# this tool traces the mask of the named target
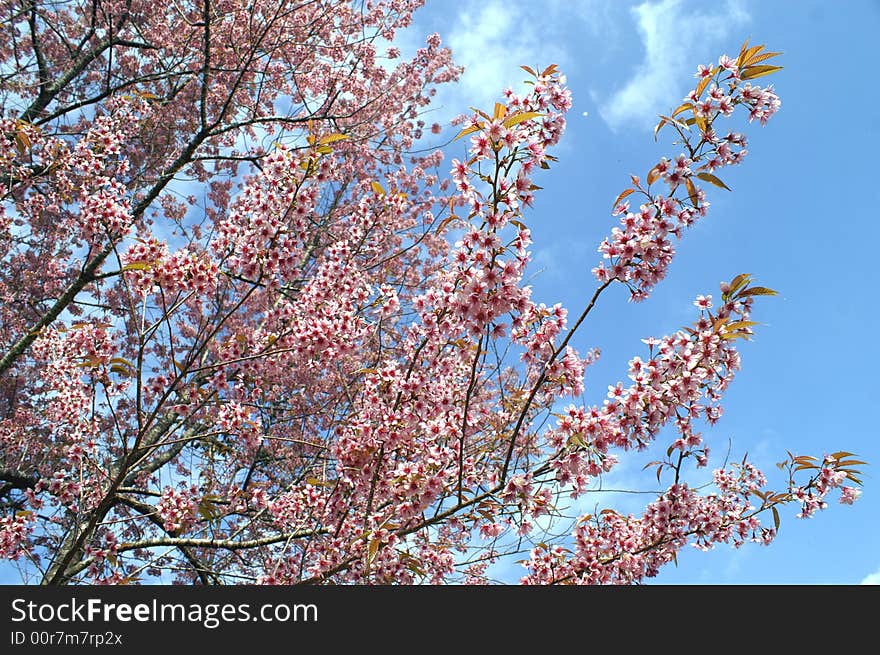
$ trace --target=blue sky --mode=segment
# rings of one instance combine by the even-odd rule
[[[776,62],[786,68],[770,78],[782,100],[782,109],[765,128],[746,126],[750,153],[741,166],[724,170],[723,178],[734,192],[710,189],[711,214],[681,241],[669,275],[645,304],[628,304],[623,289],[604,297],[576,344],[582,349],[599,345],[603,358],[587,372],[587,401],[601,402],[607,385],[625,377],[628,358],[641,353],[641,338],[669,333],[694,318],[693,298],[700,293],[717,293],[718,283],[746,271],[781,295],[761,299],[752,318],[761,322],[754,340],[742,345],[743,368],[725,398],[725,416],[708,435],[717,463],[730,444],[731,458],[748,454],[781,487],[774,464],[788,451],[818,455],[844,448],[869,461],[862,498],[851,508],[832,502],[829,509],[806,521],[784,511],[780,534],[772,546],[721,547],[707,554],[690,549],[656,579],[659,583],[857,584],[863,581],[880,582],[880,481],[874,472],[880,462],[873,356],[879,324],[875,294],[879,281],[874,250],[880,240],[877,212],[866,193],[877,186],[878,115],[870,65],[880,24],[880,3],[870,0],[760,2],[756,0],[701,2],[690,0],[549,0],[541,2],[516,0],[436,0],[419,13],[404,42],[437,30],[467,69],[460,84],[440,93],[434,119],[444,120],[472,106],[491,106],[501,89],[524,79],[518,65],[544,66],[557,62],[566,74],[575,102],[556,166],[535,182],[544,187],[527,218],[535,239],[535,298],[580,310],[594,287],[589,271],[599,259],[595,248],[614,223],[608,208],[634,172],[643,176],[661,155],[677,154],[668,138],[655,143],[652,134],[657,115],[676,107],[691,85],[697,64],[711,62],[724,52],[735,56],[745,38],[784,53]],[[609,485],[651,489],[651,480],[634,462],[612,475]],[[638,510],[645,498],[608,499],[625,509]],[[463,146],[458,141],[447,150],[452,158]],[[519,571],[503,569],[498,577],[519,576]]]

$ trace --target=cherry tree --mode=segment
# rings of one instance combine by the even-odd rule
[[[488,582],[493,562],[520,559],[524,584],[633,583],[654,575],[683,548],[772,541],[785,504],[811,517],[835,488],[844,504],[856,499],[860,461],[843,451],[817,457],[788,454],[775,488],[750,461],[716,465],[711,489],[687,481],[711,462],[709,428],[721,418],[723,393],[741,366],[737,344],[752,335],[754,300],[775,293],[742,273],[696,301],[693,323],[663,338],[647,338],[599,406],[583,403],[585,370],[599,354],[577,352],[571,342],[608,287],[623,284],[639,302],[665,277],[679,239],[710,209],[705,186],[724,187],[723,170],[746,156],[746,139],[730,121],[765,125],[781,104],[761,78],[778,70],[763,47],[743,45],[738,55],[698,69],[696,87],[656,128],[675,139],[674,148],[618,196],[612,210],[618,224],[598,247],[594,288],[577,312],[535,300],[526,279],[539,178],[549,173],[572,99],[560,70],[524,68],[527,91],[505,90],[494,107],[455,119],[468,156],[444,164],[443,151],[424,148],[425,112],[438,85],[455,81],[461,72],[436,34],[408,60],[393,43],[422,0],[171,0],[0,1],[0,184],[0,554],[17,563],[26,582],[112,584],[148,581],[220,584]],[[657,451],[644,475],[662,488],[639,515],[581,512],[581,501],[629,451]]]

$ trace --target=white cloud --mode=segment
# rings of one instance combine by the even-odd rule
[[[687,92],[686,82],[698,63],[708,63],[709,59],[718,55],[713,50],[731,37],[733,31],[749,21],[750,17],[738,0],[730,0],[714,9],[706,10],[702,4],[698,10],[693,3],[682,0],[662,0],[653,2],[647,1],[631,9],[644,51],[644,57],[631,78],[606,99],[598,98],[600,114],[613,130],[631,122],[638,123],[646,128],[652,127],[657,114],[665,111]]]
[[[562,66],[569,60],[558,44],[558,23],[554,21],[543,23],[541,19],[542,8],[533,3],[503,2],[499,0],[490,0],[486,2],[465,1],[459,5],[459,11],[451,28],[443,30],[444,42],[452,49],[455,62],[466,69],[459,84],[441,88],[439,101],[441,122],[461,113],[469,113],[468,107],[490,108],[495,101],[501,99],[501,91],[508,86],[518,87],[520,82],[528,76],[518,66],[523,65],[544,67],[553,62]],[[540,29],[529,29],[530,26],[542,25]]]
[[[862,585],[880,585],[880,568],[878,570],[866,576],[860,583]]]

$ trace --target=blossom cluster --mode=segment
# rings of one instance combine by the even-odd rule
[[[643,301],[666,274],[675,254],[673,238],[682,239],[684,229],[706,215],[710,204],[700,183],[704,181],[725,188],[725,184],[713,174],[723,168],[740,163],[747,153],[745,136],[737,132],[718,133],[715,126],[717,119],[731,117],[738,106],[748,111],[749,120],[758,119],[762,126],[775,114],[781,104],[772,87],[754,86],[750,83],[741,84],[743,77],[753,70],[744,62],[722,56],[717,67],[700,66],[697,73],[699,83],[687,96],[677,112],[691,112],[690,124],[698,128],[697,137],[692,136],[689,125],[679,118],[662,117],[658,129],[670,124],[678,131],[688,151],[670,159],[663,157],[648,173],[645,186],[638,177],[633,177],[634,187],[623,193],[614,208],[614,215],[620,216],[620,225],[598,246],[603,259],[592,271],[599,281],[617,280],[628,285],[633,301]],[[646,201],[632,212],[628,201],[619,201],[633,193],[644,196]],[[668,192],[658,191],[651,187],[658,180],[667,184]]]
[[[737,342],[752,335],[753,298],[774,293],[739,275],[714,296],[697,296],[695,322],[661,338],[650,338],[603,401],[586,375],[599,349],[579,350],[580,329],[608,287],[620,283],[639,301],[664,277],[687,227],[708,213],[706,184],[725,187],[716,174],[745,159],[747,137],[718,126],[743,108],[751,120],[764,125],[781,106],[773,88],[753,84],[774,69],[759,45],[699,69],[695,88],[657,128],[679,133],[681,151],[661,159],[614,202],[620,223],[602,243],[597,285],[580,311],[535,297],[528,280],[539,179],[554,165],[573,97],[557,67],[530,69],[521,93],[509,87],[494,107],[456,118],[459,134],[443,150],[422,147],[444,128],[425,119],[436,86],[461,74],[435,33],[408,59],[392,41],[423,0],[225,1],[205,7],[108,4],[86,19],[75,2],[35,2],[32,12],[14,12],[0,63],[12,72],[0,81],[0,264],[0,555],[37,567],[44,583],[124,584],[144,578],[193,583],[487,583],[495,563],[527,553],[525,583],[636,582],[656,574],[685,545],[769,543],[778,527],[777,508],[790,503],[810,517],[838,489],[843,504],[856,500],[860,461],[841,451],[820,459],[790,456],[788,487],[772,492],[763,473],[747,461],[714,471],[711,492],[685,480],[691,469],[709,466],[710,427],[722,417],[721,398],[740,366]],[[629,449],[666,451],[650,464],[660,490],[641,512],[577,516],[581,502]],[[81,44],[73,62],[63,40]]]
[[[194,487],[183,489],[166,486],[162,491],[161,496],[156,505],[156,512],[161,521],[165,530],[169,532],[180,532],[189,527],[196,519],[198,507],[196,496],[198,490]]]

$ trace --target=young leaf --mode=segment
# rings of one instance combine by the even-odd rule
[[[783,67],[779,66],[761,65],[753,66],[745,69],[741,75],[741,79],[746,80],[753,79],[771,74],[779,70],[782,70]]]
[[[688,109],[693,110],[694,108],[693,104],[688,102],[681,105],[672,112],[671,116],[674,117],[680,113]]]
[[[16,149],[21,156],[25,156],[30,149],[31,143],[27,134],[23,129],[16,130],[15,141]]]
[[[774,296],[779,294],[776,291],[765,287],[758,286],[749,288],[743,291],[738,295],[743,296],[748,296],[765,295]]]
[[[655,140],[659,131],[665,124],[670,123],[677,125],[684,129],[687,129],[687,125],[678,120],[668,116],[660,115],[660,121],[654,130]]]
[[[737,61],[738,67],[742,68],[746,67],[752,63],[751,59],[763,50],[765,46],[763,45],[758,45],[747,49],[741,53]]]
[[[381,544],[378,539],[373,539],[369,544],[368,548],[367,563],[372,563],[378,551]]]
[[[740,289],[744,286],[747,285],[751,278],[751,274],[747,274],[743,273],[736,276],[731,282],[729,286],[728,294],[734,294]]]
[[[326,135],[317,142],[321,145],[324,145],[335,142],[349,139],[349,136],[341,133],[335,133]]]
[[[441,221],[436,230],[438,234],[442,232],[446,227],[449,224],[454,220],[458,219],[458,215],[452,214]]]
[[[751,57],[747,63],[749,65],[753,65],[779,55],[783,53],[780,52],[768,52],[755,56]]]
[[[698,198],[697,189],[689,176],[685,181],[689,197],[694,206],[697,206]]]
[[[702,172],[695,175],[700,179],[708,182],[716,186],[730,191],[730,188],[717,177],[715,175],[708,173]]]
[[[621,200],[633,193],[636,189],[630,188],[623,190],[615,200],[611,208],[617,207]]]
[[[695,98],[698,100],[705,89],[714,77],[707,75],[701,79],[697,86],[695,90]]]
[[[457,140],[462,137],[473,133],[483,129],[484,123],[481,122],[476,124],[462,130],[453,140],[453,141]]]
[[[745,320],[743,321],[738,321],[731,323],[726,326],[728,330],[734,330],[746,328],[754,326],[759,324],[758,322]]]
[[[737,59],[737,66],[740,67],[742,66],[742,62],[744,58],[746,52],[748,48],[749,40],[748,38],[742,45]]]
[[[521,112],[519,113],[511,114],[504,119],[503,124],[504,127],[508,128],[531,119],[543,116],[543,114],[536,112]]]
[[[122,271],[139,270],[146,270],[152,267],[155,262],[148,261],[142,260],[136,260],[124,265],[121,269]]]
[[[476,108],[472,107],[469,107],[472,111],[480,116],[485,119],[491,121],[492,119],[488,114]]]

